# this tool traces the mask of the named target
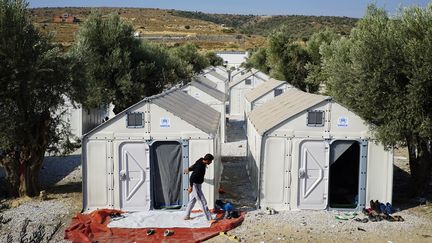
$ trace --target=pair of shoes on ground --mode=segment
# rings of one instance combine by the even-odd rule
[[[382,203],[377,200],[375,201],[371,200],[370,203],[370,208],[374,210],[379,214],[383,213],[389,215],[395,213],[396,211],[390,203],[388,201],[386,204]]]
[[[166,229],[168,230],[165,230],[163,235],[166,236],[164,237],[170,236],[174,234],[174,231],[172,230]],[[156,233],[156,230],[154,229],[148,229],[146,233],[148,236],[152,235]]]

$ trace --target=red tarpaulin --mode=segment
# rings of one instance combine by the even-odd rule
[[[121,242],[167,242],[200,242],[211,238],[219,234],[219,232],[226,232],[236,227],[244,220],[245,214],[244,212],[241,213],[239,218],[218,220],[208,228],[155,228],[155,233],[149,236],[147,234],[147,228],[141,229],[117,228],[107,228],[111,214],[122,213],[122,211],[109,209],[105,209],[95,211],[89,214],[78,214],[73,218],[70,226],[65,231],[65,239],[70,240],[73,242],[93,242],[97,241],[102,242],[110,242],[114,243]],[[174,230],[174,234],[170,236],[164,236],[163,234],[166,229]],[[224,215],[222,214],[218,214],[218,218]]]

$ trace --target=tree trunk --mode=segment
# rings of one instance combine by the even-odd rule
[[[411,185],[413,196],[425,197],[427,194],[431,177],[432,161],[432,156],[430,143],[427,141],[419,141],[416,143],[412,140],[408,141],[409,158],[411,174]]]
[[[44,159],[44,155],[49,143],[49,127],[51,119],[48,112],[44,113],[38,123],[36,121],[33,132],[28,140],[21,145],[11,149],[5,157],[0,160],[6,171],[6,180],[10,189],[10,196],[14,197],[25,196],[29,196],[31,197],[38,196],[40,191],[39,178],[39,173]]]
[[[5,179],[7,191],[5,197],[18,197],[19,195],[19,184],[20,186],[19,177],[19,168],[18,163],[19,159],[17,153],[14,151],[12,151],[8,153],[7,152],[6,156],[1,159],[1,163],[5,170],[6,175]]]

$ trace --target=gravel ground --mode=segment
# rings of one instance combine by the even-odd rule
[[[48,199],[43,201],[39,199],[24,198],[12,200],[6,202],[11,208],[1,211],[0,214],[5,219],[12,219],[8,223],[0,224],[0,242],[7,242],[8,235],[12,236],[13,242],[19,242],[21,229],[26,219],[30,220],[27,229],[27,239],[38,229],[39,225],[45,226],[45,239],[54,229],[56,224],[61,223],[61,227],[54,236],[52,242],[67,242],[63,240],[65,227],[68,225],[73,215],[81,210],[81,177],[80,150],[72,155],[66,156],[46,156],[42,169],[40,173],[40,180],[42,188],[48,192]]]
[[[246,145],[245,136],[242,130],[243,123],[232,119],[228,128],[228,143],[222,147],[224,170],[222,174],[221,186],[227,193],[220,196],[224,200],[232,202],[236,207],[247,212],[245,220],[240,226],[232,230],[228,234],[236,235],[244,242],[275,242],[279,241],[286,242],[386,242],[432,242],[432,204],[418,206],[418,202],[406,200],[406,191],[409,165],[404,150],[396,151],[395,166],[395,189],[401,189],[394,192],[394,197],[400,197],[395,206],[403,209],[395,215],[401,215],[405,220],[404,222],[390,222],[386,221],[362,223],[353,219],[345,220],[339,220],[334,217],[344,213],[333,211],[283,211],[270,216],[265,210],[254,209],[254,203],[255,199],[250,188],[250,182],[245,171],[245,161]],[[224,236],[218,236],[208,241],[217,243],[230,241]],[[365,218],[362,212],[358,212],[357,218]]]
[[[341,213],[330,211],[286,211],[271,215],[262,210],[256,210],[254,206],[255,200],[246,171],[246,139],[243,129],[244,122],[231,119],[228,126],[228,143],[222,145],[224,170],[222,176],[221,185],[226,193],[221,195],[221,199],[231,201],[236,208],[247,212],[245,221],[238,227],[227,233],[239,236],[243,242],[360,242],[432,242],[432,204],[418,206],[418,202],[409,200],[406,194],[409,168],[405,150],[398,150],[396,154],[395,165],[394,205],[403,209],[396,214],[405,218],[405,222],[389,222],[385,221],[377,222],[360,223],[353,220],[338,220],[334,217]],[[51,233],[56,223],[61,222],[62,226],[54,237],[53,242],[63,242],[64,230],[69,223],[73,215],[82,209],[80,150],[73,155],[62,157],[46,157],[40,176],[42,186],[48,191],[48,200],[44,201],[37,199],[19,199],[6,202],[12,208],[0,211],[0,215],[6,219],[11,218],[10,222],[0,225],[0,242],[6,242],[6,237],[10,232],[14,242],[18,242],[20,229],[27,217],[30,221],[27,231],[29,235],[41,224],[45,225],[47,235]],[[217,243],[229,241],[225,236],[218,236],[208,241]],[[364,218],[361,212],[357,217]]]

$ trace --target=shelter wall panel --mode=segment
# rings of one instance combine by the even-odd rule
[[[109,185],[109,174],[107,148],[107,142],[102,140],[101,141],[89,140],[86,145],[86,149],[87,157],[85,165],[85,177],[84,181],[87,186],[86,193],[85,197],[87,198],[87,208],[105,208],[109,207],[108,189]]]
[[[331,108],[331,115],[330,131],[332,136],[345,137],[343,136],[352,137],[364,137],[369,134],[368,132],[368,128],[364,120],[351,111],[344,107],[332,101]],[[340,119],[346,119],[346,124]]]
[[[305,137],[310,136],[319,137],[323,136],[325,129],[324,125],[320,127],[308,126],[307,123],[308,111],[304,110],[298,114],[284,121],[280,124],[276,126],[267,133],[270,135],[276,135],[280,136],[285,134],[289,131],[295,131],[296,136]],[[326,109],[325,102],[311,108],[308,110],[320,110],[325,111]],[[325,114],[325,119],[327,119],[328,113]]]
[[[391,202],[392,200],[393,167],[393,151],[385,151],[383,145],[375,143],[374,141],[370,141],[368,144],[367,172],[366,191],[366,200],[367,204],[370,200],[378,200],[382,202]]]
[[[105,134],[109,133],[116,134],[135,134],[139,133],[144,134],[147,130],[147,128],[148,124],[146,118],[145,120],[144,127],[142,128],[127,128],[127,115],[125,114],[123,115],[117,116],[109,120],[103,128],[91,134],[90,138],[101,137],[100,133],[104,133]],[[145,104],[141,104],[129,112],[141,112],[145,113],[147,109]]]
[[[288,86],[287,84],[283,84],[270,91],[264,95],[253,102],[252,103],[252,110],[258,107],[275,98],[274,94],[274,90],[277,89],[282,89],[284,93],[288,88]]]
[[[193,165],[198,159],[202,157],[207,153],[214,154],[213,148],[214,148],[213,140],[189,140],[189,166]],[[202,185],[202,190],[207,200],[208,206],[210,208],[214,208],[215,194],[215,183],[214,179],[215,175],[215,164],[220,162],[215,160],[211,165],[207,166],[207,170],[205,175],[204,182]],[[197,203],[194,209],[201,209],[201,204]]]
[[[170,136],[180,134],[185,134],[189,133],[198,134],[202,134],[202,137],[207,137],[208,135],[190,124],[171,113],[165,110],[154,104],[151,104],[150,107],[151,114],[150,118],[151,128],[151,133],[153,137],[162,136],[160,137],[166,136]],[[166,118],[168,119],[168,123],[163,124],[161,119]]]
[[[264,179],[264,198],[266,203],[271,204],[284,204],[285,190],[284,192],[285,184],[284,176],[285,168],[285,145],[286,139],[280,138],[268,138],[265,143],[264,162],[264,168],[263,172],[265,176]]]

